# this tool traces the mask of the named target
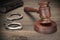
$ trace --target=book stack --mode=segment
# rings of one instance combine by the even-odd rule
[[[18,7],[22,7],[23,5],[23,1],[21,0],[0,0],[0,12],[3,12],[4,13],[12,10]]]

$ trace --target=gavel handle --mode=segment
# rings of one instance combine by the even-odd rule
[[[31,7],[25,7],[24,10],[24,12],[38,12],[38,10]]]

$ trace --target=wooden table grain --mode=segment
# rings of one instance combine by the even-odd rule
[[[24,7],[28,6],[29,7],[33,7],[37,9],[38,9],[39,6],[37,2],[40,0],[32,0],[26,1],[28,0],[23,0],[24,2],[24,6],[16,9],[5,14],[1,14],[0,12],[1,15],[0,16],[1,21],[0,19],[0,26],[1,24],[0,29],[0,33],[1,37],[0,35],[0,40],[60,40],[60,10],[59,3],[54,1],[51,1],[50,5],[51,9],[51,15],[52,13],[51,18],[51,19],[55,21],[57,24],[57,32],[56,32],[52,34],[45,34],[37,33],[34,29],[34,25],[35,21],[39,20],[40,18],[39,19],[39,14],[35,13],[36,12],[31,12],[30,15],[26,14],[23,9],[24,9]],[[16,14],[14,13],[22,14],[23,15],[23,19],[19,20],[15,20],[14,22],[18,22],[22,23],[23,29],[21,30],[10,30],[4,29],[7,27],[4,25],[9,23],[9,21],[7,21],[6,17],[7,17],[12,14]]]

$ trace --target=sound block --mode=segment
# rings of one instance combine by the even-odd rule
[[[40,33],[49,34],[53,33],[57,31],[57,26],[56,22],[52,21],[49,23],[41,23],[41,21],[37,21],[35,24],[34,30]]]

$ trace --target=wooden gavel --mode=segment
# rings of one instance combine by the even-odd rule
[[[41,20],[37,21],[36,21],[34,29],[36,29],[34,30],[40,33],[47,33],[45,34],[53,33],[57,31],[57,26],[56,28],[57,24],[53,21],[52,21],[50,17],[51,17],[50,7],[49,6],[49,2],[43,1],[41,2],[39,2],[39,7],[40,5],[39,9],[32,8],[30,7],[26,7],[24,8],[24,12],[27,12],[25,13],[30,12],[35,12],[39,13]]]

